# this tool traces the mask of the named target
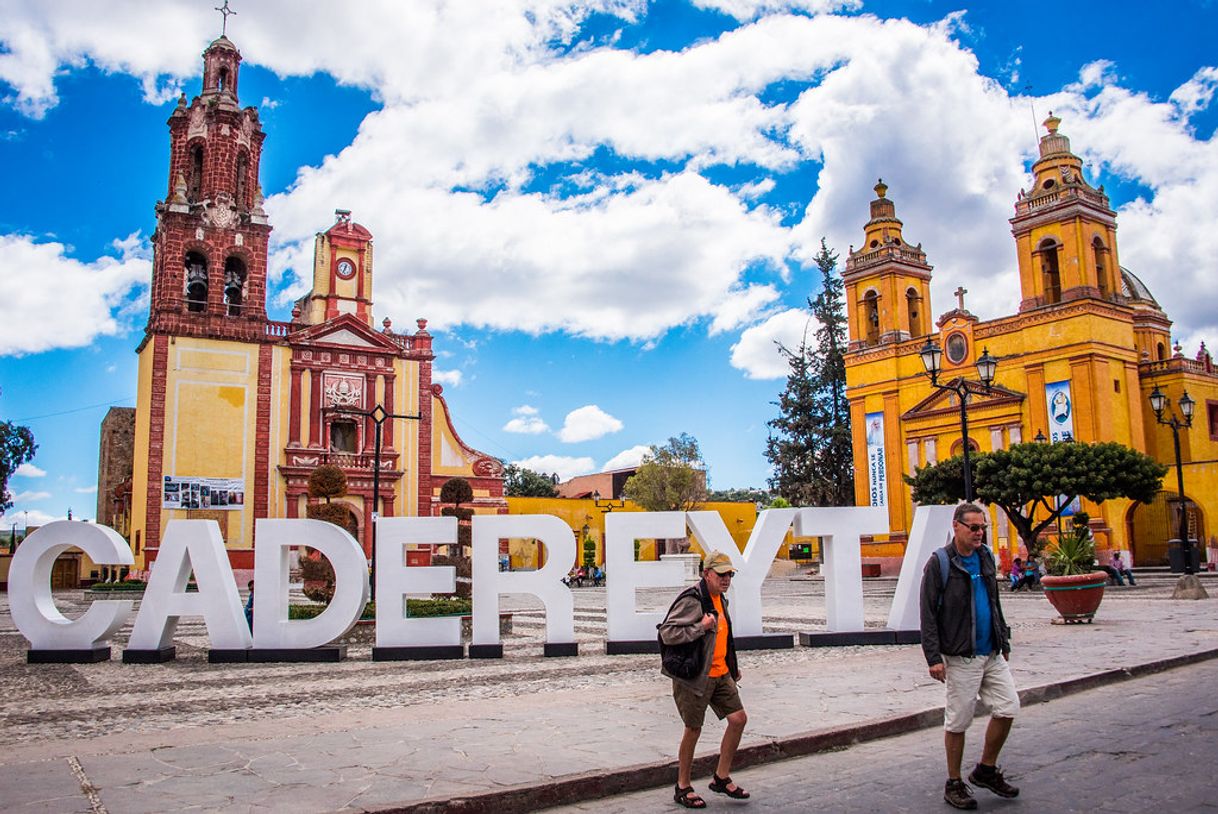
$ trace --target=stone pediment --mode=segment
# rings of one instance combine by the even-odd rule
[[[398,345],[389,338],[373,330],[360,320],[350,315],[342,315],[330,321],[293,333],[291,337],[291,344],[319,344],[336,345],[369,350],[393,352],[399,350]]]
[[[989,391],[978,381],[966,380],[959,377],[946,383],[957,387],[962,380],[969,394],[969,413],[992,406],[1002,406],[1018,404],[1025,400],[1026,394],[996,385],[992,386]],[[959,413],[959,403],[955,394],[947,391],[936,390],[902,415],[903,421],[927,417],[936,417],[946,413]]]

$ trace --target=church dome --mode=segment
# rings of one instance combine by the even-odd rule
[[[238,50],[234,43],[224,35],[222,35],[211,42],[205,51],[205,53],[220,48],[231,50],[235,52]]]
[[[1119,269],[1121,273],[1121,294],[1132,302],[1141,302],[1159,308],[1160,306],[1144,283],[1128,269],[1123,266]]]

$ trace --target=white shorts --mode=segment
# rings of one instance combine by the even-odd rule
[[[999,652],[984,657],[944,656],[946,668],[946,698],[944,727],[948,732],[961,733],[967,730],[974,718],[976,702],[978,698],[989,707],[992,717],[1014,718],[1020,708],[1019,697],[1006,659]]]

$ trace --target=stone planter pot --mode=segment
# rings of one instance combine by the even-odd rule
[[[1060,615],[1064,623],[1072,623],[1091,622],[1102,600],[1104,590],[1108,577],[1105,572],[1098,571],[1087,574],[1064,576],[1045,576],[1040,579],[1046,597]]]

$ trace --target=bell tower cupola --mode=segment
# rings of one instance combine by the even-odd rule
[[[369,326],[373,325],[372,304],[373,242],[371,233],[363,226],[353,221],[349,210],[340,209],[335,212],[335,223],[329,230],[316,236],[315,244],[313,285],[311,292],[300,301],[303,321],[307,324],[319,324],[345,314],[353,315]]]
[[[887,197],[888,188],[881,179],[874,187],[876,198],[870,202],[870,218],[865,227],[864,245],[856,251],[851,246],[843,276],[846,292],[850,345],[853,350],[927,335],[930,329],[930,279],[932,270],[920,245],[914,246],[905,241],[902,234],[903,224],[896,216],[895,203]]]
[[[1081,159],[1072,153],[1069,139],[1059,131],[1061,120],[1051,113],[1044,123],[1047,133],[1040,139],[1038,160],[1032,165],[1033,183],[1030,191],[1021,190],[1015,205],[1016,214],[1010,221],[1017,246],[1021,291],[1020,312],[1085,298],[1116,300],[1121,297],[1121,280],[1116,241],[1116,219],[1103,188],[1093,188],[1085,181]]]

